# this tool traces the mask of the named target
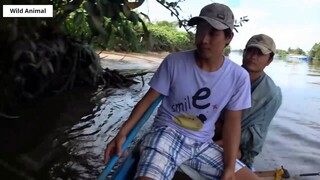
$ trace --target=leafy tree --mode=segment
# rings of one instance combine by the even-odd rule
[[[309,56],[313,59],[318,60],[320,61],[320,43],[315,43],[312,48],[309,52]]]
[[[91,43],[95,42],[101,46],[106,46],[112,35],[117,34],[120,43],[123,37],[138,38],[128,26],[131,23],[136,26],[140,25],[143,32],[143,40],[147,40],[149,35],[145,24],[138,14],[130,9],[139,5],[143,0],[135,4],[131,4],[124,0],[23,0],[5,0],[4,4],[53,4],[54,18],[0,18],[0,42],[1,40],[0,69],[0,111],[5,113],[14,109],[16,105],[20,104],[22,100],[31,100],[46,94],[57,94],[71,89],[76,85],[87,85],[95,87],[99,84],[103,83],[106,87],[110,87],[114,86],[118,87],[125,86],[133,82],[129,79],[122,77],[116,72],[101,68],[99,56],[92,48]],[[130,39],[132,43],[127,45],[133,47],[140,42],[135,39]],[[82,24],[84,29],[80,29],[76,24]]]
[[[285,59],[288,53],[287,51],[279,49],[277,49],[276,52],[276,54],[280,55],[281,59]]]
[[[229,56],[229,55],[231,51],[231,47],[229,44],[224,50],[224,54],[225,56]]]
[[[295,51],[297,54],[302,55],[306,55],[306,54],[301,48],[297,48]]]
[[[178,23],[175,22],[161,21],[158,22],[154,24],[150,23],[147,24],[148,29],[150,32],[152,44],[151,51],[168,51],[170,52],[190,49],[194,47],[194,40],[191,35],[192,35],[192,33],[188,34],[187,32],[177,31]]]

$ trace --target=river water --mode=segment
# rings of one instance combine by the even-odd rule
[[[262,153],[256,158],[255,167],[258,170],[273,170],[283,165],[293,175],[303,173],[312,173],[320,171],[320,64],[301,62],[290,62],[282,60],[274,60],[266,70],[267,74],[281,87],[283,96],[283,102],[280,108],[270,126],[268,135]],[[149,86],[140,84],[134,85],[128,89],[114,90],[107,98],[100,95],[92,95],[91,102],[94,102],[94,106],[90,112],[80,118],[74,120],[73,124],[63,128],[57,128],[47,140],[47,142],[42,142],[43,146],[53,148],[44,148],[40,146],[23,157],[25,166],[45,164],[41,171],[40,179],[96,179],[103,168],[103,153],[106,145],[116,134],[123,122],[126,120],[134,106],[144,94]],[[136,70],[155,71],[160,61],[132,61],[121,60],[107,61],[102,62],[104,66],[124,70]],[[241,55],[236,53],[231,53],[230,56],[236,63],[241,64]],[[145,125],[137,137],[138,140],[148,128],[152,121],[152,117],[149,122]],[[150,73],[144,76],[144,81],[147,83],[154,74]],[[320,176],[309,178],[300,178],[303,179],[320,179]],[[141,82],[141,78],[137,76],[136,80]],[[74,110],[78,105],[74,104]],[[73,116],[72,112],[67,116]]]
[[[281,87],[283,96],[283,102],[275,117],[270,125],[268,135],[262,152],[258,157],[255,164],[256,169],[261,170],[266,170],[283,165],[287,169],[293,174],[316,172],[320,172],[320,64],[301,62],[288,62],[281,60],[274,60],[266,70],[267,74]],[[304,178],[302,179],[320,179],[320,176],[316,177]],[[234,59],[240,59],[236,55]]]

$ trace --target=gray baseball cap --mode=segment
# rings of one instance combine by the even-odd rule
[[[260,49],[263,54],[268,54],[272,52],[275,54],[276,52],[276,46],[273,39],[267,35],[263,34],[259,34],[251,37],[248,41],[245,47],[246,49],[250,47],[255,47]]]
[[[188,21],[188,25],[191,26],[196,25],[199,21],[200,20],[204,20],[208,22],[211,26],[218,30],[222,30],[230,28],[232,31],[234,27],[234,17],[233,13],[229,7],[223,4],[216,3],[212,3],[212,4],[207,5],[201,9],[200,14],[201,15],[192,18]]]

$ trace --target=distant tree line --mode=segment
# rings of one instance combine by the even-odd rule
[[[319,60],[320,62],[320,43],[315,43],[311,50],[307,53],[300,48],[296,48],[294,49],[290,47],[289,46],[288,50],[276,49],[276,54],[278,54],[279,55],[281,59],[285,59],[288,54],[301,55],[308,56],[315,60]],[[243,49],[238,49],[237,50],[233,50],[231,51],[235,51],[240,53],[243,53]]]
[[[276,50],[276,54],[280,55],[282,57],[280,58],[284,58],[289,54],[302,55],[311,57],[314,60],[320,60],[320,43],[315,43],[309,52],[307,53],[300,48],[293,49],[289,47],[287,51],[278,49]]]

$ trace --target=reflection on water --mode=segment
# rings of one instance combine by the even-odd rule
[[[50,175],[52,179],[65,179],[71,176],[76,179],[95,179],[103,169],[103,153],[106,145],[117,133],[122,124],[128,117],[133,107],[142,97],[148,88],[147,86],[141,87],[141,84],[137,84],[128,89],[118,90],[110,96],[102,99],[100,104],[96,107],[91,115],[82,118],[80,123],[75,125],[68,134],[69,137],[75,137],[64,146],[68,147],[69,151],[63,162],[60,161],[56,162],[50,170]],[[137,140],[141,138],[141,134],[145,133],[146,127],[151,126],[149,121],[144,127],[144,128],[137,136],[133,144],[135,144]],[[145,77],[145,81],[149,81],[153,74],[147,74]]]
[[[287,62],[280,60],[276,60],[265,70],[282,89],[283,97],[283,103],[271,124],[270,128],[262,154],[258,156],[255,164],[256,170],[271,170],[278,168],[282,165],[286,168],[293,174],[316,172],[320,171],[320,77],[320,64],[313,63],[307,63]],[[47,143],[52,144],[60,144],[60,146],[54,146],[61,152],[54,155],[41,174],[46,179],[95,179],[103,169],[103,153],[105,146],[116,134],[122,124],[128,117],[133,107],[144,94],[148,88],[148,86],[141,87],[141,83],[133,86],[129,89],[117,90],[111,95],[106,98],[96,99],[96,105],[89,114],[79,119],[76,119],[77,123],[66,130],[56,130],[62,134],[56,136]],[[240,64],[242,57],[238,54],[231,54],[231,59]],[[138,138],[147,130],[151,123],[150,120],[137,137]],[[148,82],[153,74],[147,74],[144,81]],[[154,70],[154,65],[149,67],[142,66],[148,70]],[[316,180],[320,177],[314,177]]]

